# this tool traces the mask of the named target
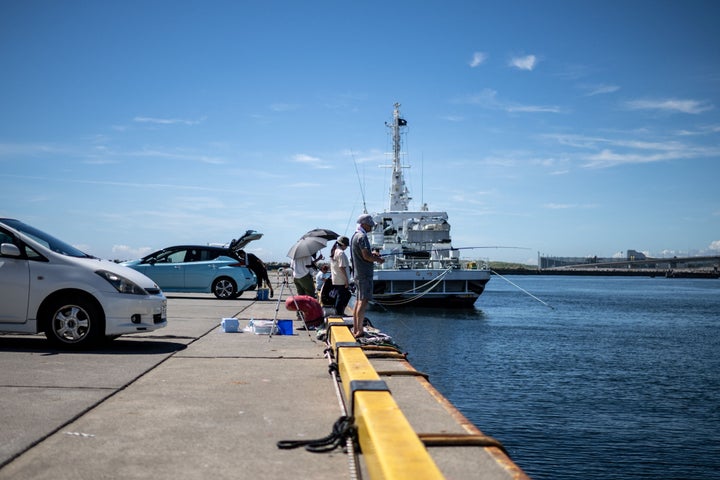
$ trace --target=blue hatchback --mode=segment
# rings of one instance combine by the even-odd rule
[[[187,292],[196,293],[211,292],[219,299],[234,299],[244,291],[255,287],[257,280],[254,273],[248,269],[245,261],[230,247],[187,245],[180,245],[162,249],[140,259],[125,262],[121,264],[140,272],[153,280],[164,292]]]

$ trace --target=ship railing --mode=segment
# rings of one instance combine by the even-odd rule
[[[463,267],[459,259],[455,258],[430,259],[424,258],[422,259],[405,257],[396,257],[394,261],[394,268],[405,269],[459,269]]]

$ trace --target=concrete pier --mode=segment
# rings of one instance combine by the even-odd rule
[[[85,352],[57,352],[40,336],[0,335],[0,355],[3,367],[0,377],[0,479],[200,478],[317,479],[371,478],[361,452],[351,456],[338,449],[328,453],[311,453],[302,449],[278,450],[277,441],[318,439],[327,436],[343,411],[344,398],[329,372],[325,343],[315,339],[315,332],[295,330],[292,336],[225,333],[220,328],[221,318],[238,317],[241,330],[252,319],[273,319],[277,310],[279,319],[295,319],[295,328],[302,324],[275,299],[255,301],[252,291],[235,300],[218,300],[209,295],[168,294],[168,327],[152,333],[119,338],[101,349]],[[483,437],[480,433],[420,375],[401,373],[415,369],[403,359],[378,357],[370,360],[389,387],[395,401],[415,431],[426,436]],[[481,479],[528,478],[498,447],[439,441],[427,449],[444,478]]]

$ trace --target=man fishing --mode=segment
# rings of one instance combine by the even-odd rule
[[[351,252],[354,278],[356,289],[356,300],[353,315],[353,336],[357,338],[363,336],[363,326],[366,310],[369,302],[373,297],[373,271],[375,262],[380,264],[384,263],[384,259],[377,253],[371,252],[371,248],[367,233],[371,231],[376,224],[370,214],[363,214],[357,219],[358,227],[351,240]]]

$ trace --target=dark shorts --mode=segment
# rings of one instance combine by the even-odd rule
[[[372,278],[362,278],[360,279],[355,279],[356,291],[356,296],[357,300],[373,300],[373,282]]]

